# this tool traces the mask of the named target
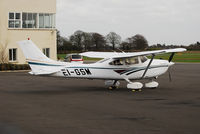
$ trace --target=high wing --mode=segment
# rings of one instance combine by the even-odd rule
[[[124,58],[134,57],[141,56],[145,56],[154,54],[155,55],[167,53],[171,53],[180,52],[186,51],[186,49],[184,48],[177,48],[173,49],[168,49],[160,50],[150,51],[136,52],[126,53],[122,52],[124,53],[120,52],[122,53],[116,52],[85,52],[80,54],[80,55],[88,57],[97,58],[111,58],[115,59]]]

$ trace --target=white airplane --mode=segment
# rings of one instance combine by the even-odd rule
[[[72,78],[98,79],[105,80],[105,85],[111,89],[115,89],[120,85],[119,80],[125,80],[127,83],[127,88],[133,90],[133,91],[137,90],[141,90],[143,86],[142,82],[132,82],[134,81],[138,81],[142,79],[146,79],[149,80],[144,86],[148,88],[155,88],[159,86],[158,82],[154,81],[157,77],[167,72],[169,67],[174,64],[171,60],[176,52],[182,52],[187,50],[183,48],[169,49],[152,51],[136,52],[129,53],[121,52],[122,53],[114,52],[84,52],[79,55],[96,58],[100,58],[104,59],[96,62],[97,63],[87,64],[83,64],[71,63],[56,61],[50,59],[44,55],[34,43],[30,40],[19,41],[18,43],[23,52],[26,59],[32,70],[29,74],[36,75],[57,76],[61,77]],[[155,55],[163,54],[166,53],[172,53],[168,61],[166,60],[154,59]],[[149,59],[145,56],[151,56],[151,59]]]

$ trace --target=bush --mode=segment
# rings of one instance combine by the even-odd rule
[[[0,71],[13,70],[29,70],[30,68],[28,64],[0,64]]]

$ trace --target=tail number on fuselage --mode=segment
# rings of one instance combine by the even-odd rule
[[[74,74],[79,76],[84,75],[91,75],[92,74],[89,69],[75,69],[73,70],[63,69],[62,72],[64,76],[69,76],[74,75]]]

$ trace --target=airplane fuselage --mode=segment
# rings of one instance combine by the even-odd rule
[[[98,63],[86,64],[76,64],[72,63],[58,62],[54,64],[43,63],[39,63],[29,62],[29,64],[35,68],[43,68],[44,70],[51,69],[60,68],[60,71],[57,72],[53,74],[49,74],[52,76],[56,76],[70,78],[77,78],[94,79],[123,80],[126,78],[131,79],[129,80],[139,79],[141,78],[150,60],[149,58],[146,62],[132,65],[117,65],[119,66],[114,65],[110,65],[107,63],[111,62],[108,59],[108,61],[104,63],[96,62]],[[144,78],[151,78],[159,76],[163,74],[167,71],[169,66],[172,64],[165,60],[154,60],[148,70]]]

